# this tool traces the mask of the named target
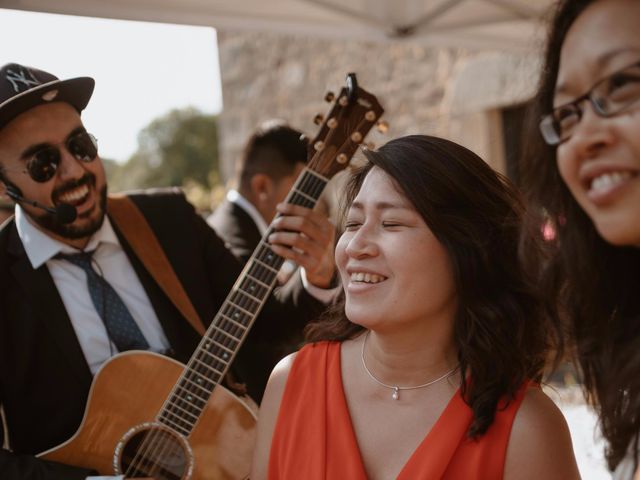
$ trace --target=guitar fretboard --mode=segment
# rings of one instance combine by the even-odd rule
[[[266,240],[275,229],[270,226],[253,253],[216,316],[213,320],[170,395],[157,416],[157,420],[183,435],[188,436],[196,424],[214,389],[222,380],[255,319],[275,286],[277,274],[284,262],[282,257],[273,252]],[[306,167],[300,175],[285,201],[288,203],[311,208],[315,206],[328,181],[325,177]]]

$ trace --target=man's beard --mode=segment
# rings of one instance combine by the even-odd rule
[[[45,213],[39,216],[32,216],[33,220],[42,228],[64,238],[72,240],[85,238],[90,236],[100,229],[103,223],[106,210],[107,198],[107,187],[105,184],[99,192],[98,209],[98,215],[88,223],[81,226],[74,226],[73,223],[65,224],[59,221],[57,215],[49,213]],[[71,190],[83,184],[88,184],[95,187],[96,178],[93,174],[87,172],[80,180],[67,183],[53,192],[52,196],[54,200],[60,197],[66,191]]]

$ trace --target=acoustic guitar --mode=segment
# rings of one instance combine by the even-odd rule
[[[246,404],[220,384],[249,330],[275,285],[277,274],[284,260],[271,249],[266,239],[274,229],[270,226],[186,365],[161,355],[148,352],[123,352],[106,362],[96,376],[91,388],[84,417],[78,430],[71,439],[59,446],[40,454],[40,458],[96,470],[103,475],[124,475],[128,477],[152,477],[157,480],[176,480],[233,479],[246,478],[249,473],[255,437],[256,416]],[[378,122],[383,110],[376,98],[358,86],[355,74],[348,74],[347,84],[335,99],[330,93],[326,99],[334,102],[325,120],[319,119],[320,131],[310,144],[311,158],[286,198],[287,203],[313,208],[330,178],[346,167],[367,133]]]

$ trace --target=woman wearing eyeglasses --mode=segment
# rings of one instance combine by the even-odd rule
[[[541,86],[535,101],[535,117],[542,135],[531,126],[523,169],[525,185],[533,207],[543,214],[554,234],[547,244],[549,256],[541,273],[548,297],[555,299],[583,375],[587,399],[595,406],[607,445],[605,453],[610,469],[616,471],[616,478],[629,479],[637,466],[640,425],[640,249],[640,74],[640,3],[636,0],[564,0],[560,5],[552,25]]]

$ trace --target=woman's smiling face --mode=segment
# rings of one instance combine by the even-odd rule
[[[572,136],[557,147],[557,161],[560,174],[574,197],[593,222],[600,235],[611,244],[640,246],[640,97],[621,113],[605,118],[596,115],[588,102],[582,102],[583,115]],[[576,20],[569,30],[562,47],[554,103],[554,107],[567,103],[586,93],[597,82],[640,60],[640,34],[637,26],[640,15],[640,3],[636,0],[598,0],[591,4]],[[617,89],[624,89],[635,97],[640,90],[640,77],[626,74],[610,84]],[[639,66],[635,71],[637,75],[640,70]]]
[[[351,321],[367,328],[382,329],[399,327],[413,321],[421,322],[435,315],[453,319],[456,307],[456,289],[448,253],[426,224],[424,220],[387,174],[375,166],[367,175],[348,212],[344,232],[338,242],[335,255],[346,297],[346,315]]]

